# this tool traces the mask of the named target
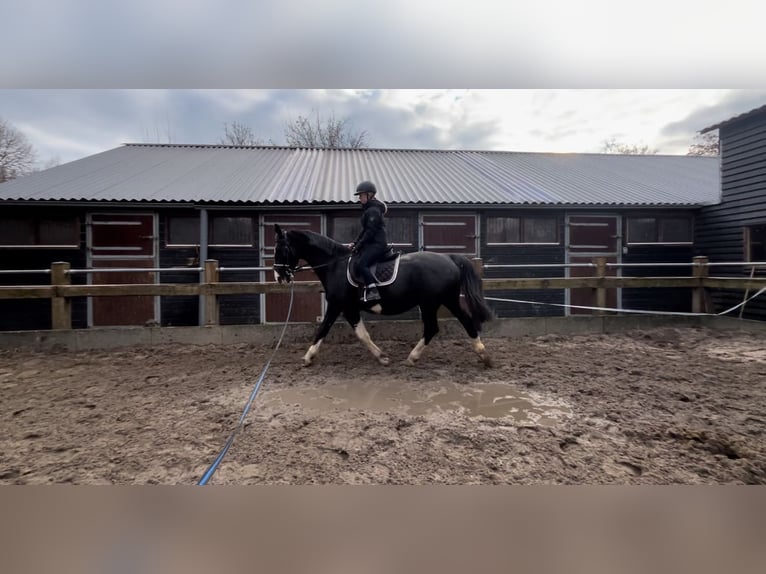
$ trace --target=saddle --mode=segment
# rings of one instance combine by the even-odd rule
[[[384,286],[393,283],[397,277],[401,252],[395,251],[391,248],[381,257],[383,258],[370,267],[372,273],[376,280],[377,286]],[[356,258],[351,256],[347,265],[347,278],[350,284],[356,287],[364,286],[364,279],[355,272],[355,264]]]

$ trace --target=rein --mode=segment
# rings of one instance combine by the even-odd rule
[[[353,254],[348,254],[350,255],[341,256],[333,259],[325,263],[314,266],[307,265],[296,267],[294,271],[312,270],[328,266],[331,264],[341,260],[349,258]]]
[[[274,263],[273,266],[275,268],[280,268],[285,269],[291,273],[294,273],[300,271],[317,269],[328,266],[334,263],[348,258],[352,256],[352,253],[347,255],[339,256],[334,258],[330,260],[325,263],[313,266],[309,265],[305,265],[299,266],[293,268],[288,264],[280,264]],[[293,249],[290,247],[291,251]]]
[[[292,279],[295,273],[306,270],[314,270],[329,266],[339,261],[348,260],[353,254],[353,252],[348,254],[332,257],[324,263],[316,265],[304,265],[292,267],[289,263],[273,263],[273,270],[280,270],[287,276],[288,280]],[[284,236],[284,243],[290,254],[288,261],[293,258],[300,259],[296,254],[289,240]]]

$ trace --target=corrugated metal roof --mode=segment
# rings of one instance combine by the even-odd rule
[[[537,153],[478,151],[368,149],[314,149],[260,146],[249,147],[158,144],[127,144],[117,148],[0,184],[0,200],[25,201],[122,201],[272,204],[351,203],[357,182],[370,178],[378,186],[380,198],[391,204],[627,205],[706,205],[720,202],[719,158],[690,156]]]

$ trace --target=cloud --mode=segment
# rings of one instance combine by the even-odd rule
[[[474,149],[553,152],[598,152],[604,139],[614,138],[628,144],[646,144],[664,153],[685,153],[698,130],[766,103],[766,90],[455,90],[322,89],[300,90],[135,90],[0,90],[0,108],[3,118],[26,132],[42,161],[55,156],[64,162],[130,142],[208,144],[220,143],[224,124],[236,122],[249,126],[261,141],[284,144],[284,125],[300,115],[312,117],[317,114],[348,120],[352,131],[366,130],[370,147],[428,149]]]
[[[38,144],[39,149],[37,151],[47,158],[57,158],[60,160],[62,154],[73,155],[77,157],[81,157],[98,153],[104,150],[93,145],[82,141],[78,139],[73,139],[68,134],[52,130],[42,130],[35,126],[21,123],[16,126],[27,138],[33,141],[42,142],[42,144]]]
[[[684,150],[678,153],[684,153],[692,143],[697,133],[705,128],[727,120],[735,116],[766,104],[766,90],[731,90],[716,102],[690,111],[681,119],[670,122],[661,129],[658,135],[658,141],[665,147]]]
[[[661,135],[668,137],[674,137],[681,133],[686,133],[690,130],[699,131],[710,126],[727,120],[735,116],[766,104],[766,90],[732,90],[716,103],[692,111],[682,119],[670,123],[662,129]]]

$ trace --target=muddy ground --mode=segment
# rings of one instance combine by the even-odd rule
[[[209,484],[766,484],[766,347],[763,336],[697,328],[662,328],[621,334],[485,339],[496,366],[484,369],[466,340],[434,340],[415,368],[402,364],[413,344],[378,340],[393,362],[382,368],[359,343],[325,343],[311,368],[301,366],[307,342],[285,341],[277,353],[244,426]],[[244,344],[229,346],[170,345],[83,352],[0,351],[0,484],[195,484],[225,444],[272,349]]]

